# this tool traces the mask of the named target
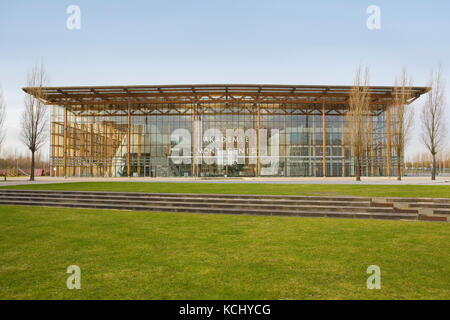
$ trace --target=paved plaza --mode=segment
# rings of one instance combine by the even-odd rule
[[[74,182],[153,182],[180,183],[246,183],[287,184],[353,184],[376,185],[450,185],[450,176],[445,176],[437,177],[434,182],[427,175],[426,177],[403,177],[401,181],[397,181],[395,177],[362,177],[362,181],[357,182],[354,177],[328,177],[324,178],[318,177],[300,177],[296,178],[268,177],[223,178],[203,178],[181,177],[167,178],[161,177],[157,178],[141,177],[108,178],[74,177],[65,178],[55,177],[37,177],[34,182],[29,181],[27,177],[11,177],[0,181],[0,186],[24,185],[29,184],[69,183]]]

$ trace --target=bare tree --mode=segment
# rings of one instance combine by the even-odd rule
[[[392,95],[392,105],[390,108],[390,122],[388,125],[390,126],[391,138],[396,152],[397,164],[397,180],[401,180],[402,172],[402,160],[404,156],[404,149],[408,141],[413,126],[414,110],[408,105],[411,98],[415,98],[411,94],[412,81],[409,76],[405,68],[403,68],[400,80],[396,79]]]
[[[47,136],[47,127],[48,121],[47,112],[47,108],[41,100],[45,98],[43,89],[47,83],[46,71],[44,65],[41,63],[34,66],[28,75],[27,80],[27,85],[30,89],[24,100],[25,107],[22,116],[22,126],[21,137],[23,142],[29,149],[31,153],[30,180],[34,182],[35,154],[42,146],[46,142]]]
[[[369,69],[366,67],[363,75],[360,66],[359,66],[356,73],[353,86],[351,90],[349,102],[349,109],[346,114],[346,119],[348,139],[346,139],[355,160],[355,175],[356,181],[361,181],[361,165],[363,156],[365,153],[369,139],[369,133],[367,129],[367,121],[369,113],[370,100],[369,81]]]
[[[446,131],[445,124],[444,106],[446,102],[445,95],[445,88],[441,76],[441,71],[439,68],[436,73],[432,73],[430,82],[431,92],[428,93],[425,103],[422,109],[421,117],[422,131],[422,140],[432,157],[432,166],[431,179],[435,181],[436,175],[436,154],[443,148]]]
[[[6,111],[6,103],[4,100],[2,88],[0,86],[0,150],[1,152],[1,147],[4,141],[5,135],[5,131]]]

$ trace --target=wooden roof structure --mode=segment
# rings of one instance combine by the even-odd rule
[[[126,86],[85,86],[63,87],[47,87],[39,88],[27,87],[22,89],[27,93],[33,95],[47,105],[59,105],[63,106],[76,105],[117,105],[140,104],[177,104],[184,103],[188,104],[211,103],[279,103],[302,104],[348,104],[352,86],[312,85],[281,85],[259,84],[194,84],[190,85],[148,85]],[[392,94],[395,88],[390,86],[371,86],[369,88],[373,105],[388,105],[392,103]],[[428,87],[410,87],[409,104],[432,89]]]

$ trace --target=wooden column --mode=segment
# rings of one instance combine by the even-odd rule
[[[287,142],[286,125],[286,111],[285,109],[284,120],[284,177],[288,176],[287,175]]]
[[[322,150],[323,148],[323,177],[326,177],[326,130],[325,111],[325,98],[323,98],[322,107],[322,119],[323,145]]]
[[[92,176],[93,176],[93,143],[94,135],[94,123],[92,123],[90,124],[89,145],[89,175]],[[93,118],[94,120],[92,121],[95,121],[95,118]]]
[[[81,137],[80,154],[80,158],[83,159],[83,160],[80,166],[80,177],[83,173],[84,169],[84,162],[86,159],[86,146],[87,142],[86,135],[86,131],[85,124],[81,124],[80,127],[81,127],[81,131],[80,135]]]
[[[345,174],[345,133],[344,129],[345,129],[344,125],[345,117],[342,121],[341,136],[341,146],[342,164],[342,175],[344,178]],[[344,117],[344,115],[342,116]]]
[[[94,176],[100,176],[101,170],[100,172],[101,164],[100,165],[101,157],[101,137],[100,126],[98,122],[97,121],[94,127],[94,142],[93,146],[94,154],[95,165],[93,168],[94,172]]]
[[[171,154],[170,143],[171,142],[170,140],[171,130],[170,121],[169,119],[168,126],[168,134],[167,151],[167,178],[169,175],[170,169],[169,171],[170,163],[170,158]],[[145,161],[144,163],[144,177],[145,175]],[[144,140],[145,142],[145,137]]]
[[[109,135],[108,125],[107,123],[105,124],[104,143],[105,148],[104,155],[104,161],[106,165],[105,168],[105,174],[108,176],[112,175],[111,174],[111,161],[112,157],[110,155],[110,144],[113,142],[109,139],[108,135]]]
[[[70,127],[69,130],[70,141],[72,142],[73,140],[73,143],[71,143],[70,153],[73,160],[72,163],[72,176],[76,176],[77,162],[77,154],[76,152],[78,135],[77,134],[77,127],[76,118],[74,118],[74,121]]]
[[[141,149],[142,137],[141,139],[142,133],[142,125],[138,125],[138,133],[137,142],[138,144],[137,149],[138,147],[137,154],[137,168],[138,174],[140,177],[141,169]]]
[[[387,133],[386,142],[387,145],[386,150],[387,172],[387,176],[390,176],[391,174],[390,162],[391,158],[391,142],[390,123],[390,113],[388,105],[386,108],[386,135]]]
[[[196,149],[195,151],[196,143],[196,139],[195,141],[196,136],[195,125],[196,109],[196,105],[194,104],[192,108],[192,132],[193,138],[192,142],[193,147],[192,152],[192,176],[195,177],[196,175]]]
[[[55,142],[55,133],[56,135],[55,128],[55,124],[52,120],[51,125],[51,146],[50,165],[50,174],[51,176],[55,176],[56,174],[56,170],[53,169],[56,168],[54,158],[55,160],[55,147],[56,149]]]
[[[98,122],[96,122],[94,127],[94,133],[93,138],[94,136],[94,140],[93,148],[94,152],[95,166],[93,167],[94,171],[94,176],[100,176],[100,166],[99,162],[101,155],[101,146],[98,144],[101,144],[101,139],[100,126]]]
[[[63,141],[63,163],[64,161],[63,168],[63,176],[66,177],[67,175],[67,123],[68,117],[67,104],[64,108],[65,115],[64,116],[64,121],[63,136],[64,134]]]
[[[312,132],[313,130],[312,136],[313,134],[313,176],[316,176],[316,137],[315,132],[316,134],[315,125],[315,117],[316,116],[312,115],[313,128]]]
[[[123,132],[120,130],[116,128],[115,131],[114,136],[115,134],[115,143],[114,147],[113,156],[114,156],[114,158],[118,151],[122,154],[123,146]],[[114,174],[116,177],[118,172],[117,163],[114,163]]]
[[[127,146],[127,176],[131,178],[130,161],[131,143],[131,112],[130,103],[128,100],[128,117],[127,136],[128,141]]]
[[[369,122],[370,128],[370,158],[371,172],[371,176],[374,176],[374,157],[373,140],[373,117],[374,116],[370,115],[370,124]]]
[[[258,102],[257,107],[257,176],[260,176],[260,105]]]

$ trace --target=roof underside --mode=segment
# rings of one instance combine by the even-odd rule
[[[212,84],[208,85],[162,85],[140,86],[110,86],[54,87],[36,88],[28,87],[22,89],[27,93],[32,94],[48,105],[117,105],[140,104],[172,104],[185,103],[189,104],[208,103],[281,103],[306,104],[348,104],[350,93],[353,86],[277,85],[235,84]],[[394,87],[373,86],[369,88],[373,105],[386,105],[391,104]],[[409,104],[431,89],[427,87],[411,87],[409,94]]]

